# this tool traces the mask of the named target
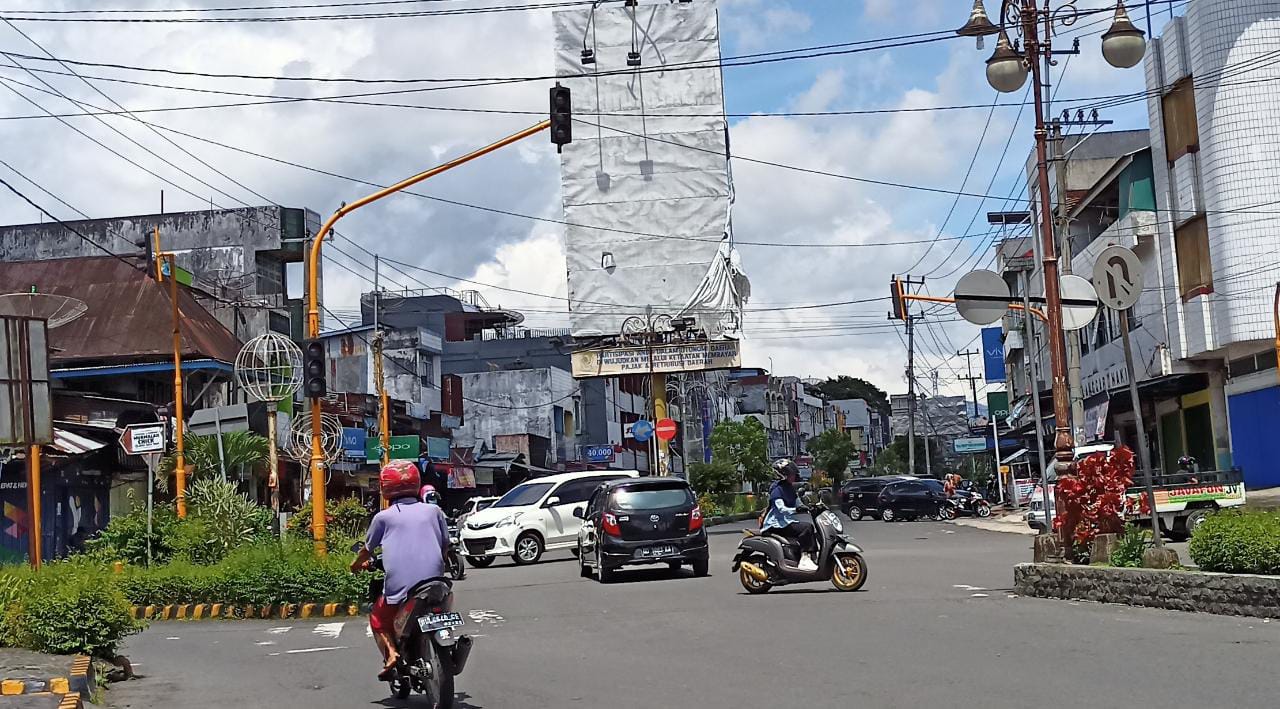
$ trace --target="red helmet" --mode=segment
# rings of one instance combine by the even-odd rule
[[[389,501],[404,497],[412,497],[417,494],[420,483],[420,474],[416,464],[411,461],[403,460],[394,460],[383,468],[380,474],[380,486],[382,496]]]

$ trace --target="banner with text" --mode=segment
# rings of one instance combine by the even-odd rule
[[[1001,327],[984,328],[981,332],[985,380],[989,383],[1005,381],[1006,375],[1004,352],[1003,332]]]
[[[740,343],[736,341],[686,343],[639,348],[615,348],[579,351],[572,354],[572,374],[576,378],[652,373],[664,373],[736,368],[741,366],[741,356]]]

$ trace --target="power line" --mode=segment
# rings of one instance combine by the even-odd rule
[[[435,10],[393,11],[358,13],[343,13],[324,15],[246,16],[226,17],[123,17],[89,17],[54,15],[37,15],[9,16],[6,18],[16,21],[58,23],[90,23],[197,24],[258,23],[271,23],[305,21],[327,21],[373,19],[386,19],[478,15],[509,12],[532,11],[578,7],[600,2],[621,0],[560,0],[559,2],[533,3],[473,8],[462,8]]]
[[[146,272],[147,267],[141,267],[109,249],[63,221],[43,207],[35,202],[4,179],[0,177],[0,184],[28,204],[65,229],[99,250],[136,270]],[[22,176],[30,182],[32,181]]]

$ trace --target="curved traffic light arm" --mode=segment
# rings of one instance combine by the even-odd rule
[[[957,300],[953,297],[945,297],[918,295],[895,291],[902,304],[913,301],[943,304],[955,304]],[[1028,308],[1019,303],[1009,303],[1007,306],[1009,310],[1018,311],[1028,311],[1043,322],[1048,323],[1047,313],[1036,307]],[[900,311],[905,313],[905,306]],[[895,306],[895,314],[899,311]],[[904,316],[897,319],[905,319]]]

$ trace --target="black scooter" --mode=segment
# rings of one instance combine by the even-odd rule
[[[428,706],[440,709],[452,709],[455,703],[454,678],[463,671],[473,645],[473,638],[454,630],[465,623],[460,614],[452,611],[453,599],[452,583],[448,578],[438,577],[423,580],[414,585],[396,615],[394,627],[399,660],[388,682],[392,693],[397,699],[405,700],[415,691],[428,696]],[[383,593],[383,580],[378,578],[370,582],[370,603],[375,603]],[[383,571],[382,555],[373,553],[370,568]],[[358,553],[365,545],[358,541],[351,550]]]
[[[817,559],[815,568],[802,567],[800,562],[802,551],[796,541],[778,534],[773,529],[761,532],[746,529],[731,568],[738,573],[742,585],[749,594],[762,594],[776,586],[829,580],[839,591],[856,591],[865,584],[867,577],[867,564],[862,555],[862,549],[843,533],[843,527],[838,517],[819,500],[808,509],[814,521],[818,547]]]
[[[982,518],[990,517],[992,511],[990,503],[974,490],[957,489],[949,500],[958,514],[967,514]]]

